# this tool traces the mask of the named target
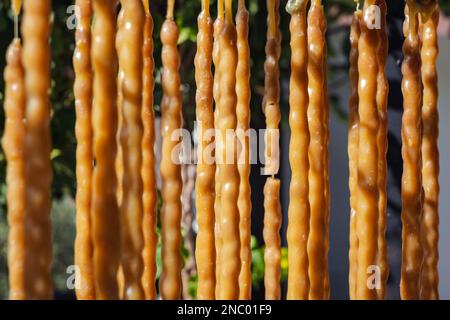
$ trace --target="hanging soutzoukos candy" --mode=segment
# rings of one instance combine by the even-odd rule
[[[7,165],[6,169],[7,201],[7,216],[9,229],[8,238],[8,261],[9,299],[14,300],[22,300],[26,298],[25,285],[25,258],[24,253],[26,249],[25,236],[25,160],[24,155],[25,119],[25,103],[26,105],[24,82],[24,73],[22,61],[22,46],[21,41],[15,33],[15,37],[9,46],[6,53],[6,66],[4,71],[5,91],[4,105],[5,121],[5,125],[2,140],[2,144],[6,159]],[[18,18],[21,8],[21,1],[13,1],[12,7],[15,18],[15,30],[17,33],[18,23]]]
[[[117,78],[117,131],[116,135],[117,145],[117,149],[115,162],[115,166],[117,178],[117,201],[120,208],[123,197],[123,184],[122,186],[124,169],[123,158],[123,152],[121,142],[120,144],[121,133],[123,125],[123,114],[122,110],[123,106],[123,95],[122,86],[124,74],[123,70],[119,63],[118,67]],[[117,22],[116,45],[116,51],[119,52],[123,46],[124,40],[123,32],[119,31],[123,29],[124,19],[124,11],[122,5],[117,17]],[[118,271],[121,275],[118,277],[123,277],[122,270]]]
[[[52,248],[50,211],[51,207],[50,190],[52,178],[52,172],[50,155],[51,151],[50,120],[51,105],[49,98],[49,91],[51,83],[50,64],[51,56],[49,41],[51,29],[51,1],[47,0],[38,1],[32,0],[24,0],[23,5],[22,34],[23,40],[22,62],[25,74],[25,84],[26,106],[25,112],[26,124],[26,131],[24,145],[24,155],[27,160],[25,165],[26,193],[25,205],[26,209],[26,237],[25,268],[30,271],[25,274],[26,299],[51,299],[53,295],[53,286],[51,276]]]
[[[437,28],[439,23],[440,10],[437,1],[430,1],[422,9],[420,19],[420,25],[422,45],[421,52],[422,67],[421,71],[423,87],[422,120],[423,129],[422,148],[422,180],[424,193],[422,218],[421,223],[421,229],[423,253],[423,262],[420,281],[421,285],[420,299],[427,300],[435,300],[439,299],[439,292],[438,288],[439,282],[438,262],[439,218],[439,150],[438,146],[439,124],[438,97],[438,81],[436,64],[439,52]]]
[[[162,76],[163,98],[161,104],[162,122],[161,126],[162,132],[162,158],[161,162],[162,194],[161,222],[162,234],[162,272],[159,282],[160,292],[163,299],[173,300],[181,298],[182,283],[181,278],[182,261],[181,250],[182,239],[181,230],[181,219],[182,211],[180,198],[182,190],[181,168],[174,150],[178,143],[171,138],[174,131],[180,129],[182,124],[182,108],[181,85],[179,72],[180,58],[177,46],[179,31],[174,18],[174,0],[168,0],[168,7],[166,19],[161,29],[162,53],[162,61],[163,65]]]
[[[285,8],[291,15],[290,25],[291,45],[291,68],[289,102],[290,107],[289,118],[289,123],[291,130],[291,136],[289,150],[289,158],[292,174],[290,185],[290,199],[288,211],[288,227],[287,231],[288,251],[288,265],[289,265],[287,298],[293,300],[308,299],[309,289],[309,277],[308,273],[309,261],[307,251],[307,243],[309,235],[310,225],[309,185],[308,180],[309,165],[308,152],[310,138],[308,126],[307,111],[307,106],[309,102],[308,89],[308,76],[307,72],[308,52],[306,17],[307,0],[290,0]]]
[[[218,106],[219,114],[217,125],[218,133],[224,140],[222,159],[219,163],[220,172],[219,176],[221,193],[220,224],[222,236],[222,242],[219,279],[220,283],[219,293],[217,298],[223,300],[235,300],[239,298],[239,275],[241,267],[240,262],[240,244],[238,199],[239,193],[239,173],[237,167],[237,142],[235,136],[235,132],[237,125],[236,108],[237,104],[236,85],[236,73],[238,58],[236,29],[233,22],[232,5],[232,0],[225,0],[225,18],[223,28],[219,36],[220,56],[219,68],[220,76],[220,98]]]
[[[324,44],[323,65],[323,73],[324,82],[322,104],[323,104],[324,116],[323,120],[325,141],[323,154],[324,160],[324,169],[325,191],[324,189],[325,197],[325,216],[324,253],[324,290],[324,299],[329,299],[330,295],[330,276],[328,270],[328,263],[329,245],[330,247],[329,238],[330,210],[330,171],[329,148],[330,140],[329,117],[328,87],[327,72],[328,68],[327,51],[327,42],[325,38]],[[326,17],[325,20],[325,31],[327,27],[326,24]]]
[[[377,30],[371,27],[373,16],[371,8],[375,1],[365,0],[361,22],[361,33],[358,45],[358,65],[359,77],[358,90],[359,102],[358,106],[359,122],[359,134],[357,168],[357,197],[356,212],[357,216],[356,223],[358,242],[356,285],[356,299],[377,299],[377,293],[375,289],[368,286],[368,271],[370,267],[376,265],[378,248],[378,210],[379,200],[378,177],[378,144],[379,120],[377,104],[377,87],[378,67],[377,52],[378,34]],[[358,174],[364,172],[364,175]]]
[[[123,124],[123,94],[122,87],[124,72],[119,63],[117,75],[117,124],[116,139],[117,149],[115,161],[115,167],[117,179],[117,188],[116,192],[118,208],[120,209],[123,197],[123,176],[124,172],[123,151],[121,141],[121,136]],[[117,6],[121,6],[117,16],[116,50],[119,53],[123,45],[123,32],[119,32],[123,28],[124,18],[124,12],[123,7],[120,5],[120,1],[117,1]],[[124,277],[122,265],[120,264],[117,274],[117,278],[119,294],[120,299],[123,299],[124,285]]]
[[[327,105],[324,89],[326,85],[326,44],[325,39],[326,21],[321,1],[315,0],[311,4],[308,16],[308,89],[309,93],[308,120],[310,136],[309,157],[310,166],[309,173],[309,199],[311,208],[310,219],[310,229],[308,241],[308,250],[310,286],[309,299],[328,299],[328,293],[327,287],[328,277],[327,254],[328,206],[328,183],[327,154],[327,123]]]
[[[263,105],[263,109],[266,119],[266,127],[265,144],[266,148],[265,157],[266,161],[265,174],[273,176],[266,181],[264,189],[264,195],[265,199],[264,204],[265,211],[264,216],[264,228],[263,233],[265,245],[264,257],[265,265],[265,274],[264,278],[265,288],[265,297],[269,300],[277,300],[281,298],[280,278],[281,270],[281,241],[279,232],[281,225],[280,180],[273,177],[278,173],[279,163],[279,123],[281,119],[280,102],[280,85],[279,81],[280,75],[278,64],[281,52],[281,34],[279,28],[279,0],[267,0],[267,7],[268,14],[267,23],[266,59],[264,65],[265,75],[265,83]]]
[[[223,149],[220,135],[215,134],[215,155],[216,161],[215,184],[215,201],[214,205],[215,215],[215,236],[216,258],[216,287],[215,294],[218,298],[220,286],[220,267],[221,259],[222,235],[220,221],[221,197],[220,172],[220,168],[217,164]],[[217,17],[214,23],[213,40],[213,63],[215,67],[213,89],[213,96],[215,105],[214,118],[214,125],[217,133],[217,126],[220,114],[218,106],[220,101],[220,83],[221,79],[219,66],[220,62],[220,54],[219,37],[223,27],[224,21],[224,0],[217,0]]]
[[[386,4],[383,0],[366,1],[362,14],[358,9],[355,13],[352,26],[350,59],[351,65],[350,76],[352,83],[352,95],[350,101],[349,145],[348,149],[350,171],[349,186],[351,195],[350,248],[349,257],[350,263],[349,282],[351,299],[384,299],[386,294],[386,283],[388,271],[387,256],[387,247],[385,238],[386,220],[386,179],[387,165],[386,161],[387,141],[387,102],[388,86],[385,71],[387,57]],[[367,276],[362,276],[363,269],[370,273],[372,266],[377,266],[381,282],[371,287],[367,284],[369,280]],[[361,143],[366,147],[374,148],[367,141],[372,143],[373,133],[376,128],[376,152],[368,156],[366,152],[364,156],[360,151]],[[377,163],[377,172],[369,172],[369,176],[359,174],[361,165],[368,171],[369,165],[373,167],[375,159]],[[376,227],[376,246],[372,237],[360,238],[366,236],[366,229],[373,233]],[[375,96],[376,114],[377,119],[371,118],[374,114],[372,92]],[[380,28],[372,28],[378,21],[381,23]],[[373,182],[376,178],[377,188],[373,190]],[[373,200],[377,202],[377,212],[375,209]],[[360,211],[360,205],[367,210]],[[366,65],[367,61],[371,61],[372,65]],[[376,80],[373,74],[376,70]],[[357,60],[359,64],[356,69]],[[382,16],[378,17],[379,12]]]
[[[357,170],[358,158],[359,136],[359,116],[358,112],[359,98],[358,92],[359,74],[358,68],[359,48],[359,40],[361,33],[361,27],[362,11],[358,9],[354,13],[352,20],[350,35],[350,49],[349,60],[350,62],[349,75],[351,91],[349,103],[348,147],[349,167],[349,180],[350,202],[350,234],[349,263],[349,295],[352,300],[356,299],[356,291],[358,260],[357,216],[357,180],[358,174]]]
[[[141,0],[121,1],[123,14],[123,19],[121,27],[118,31],[122,37],[122,44],[118,49],[119,64],[123,74],[121,81],[122,99],[122,125],[120,135],[120,141],[122,148],[123,166],[124,170],[122,180],[123,193],[120,207],[121,215],[121,265],[124,277],[123,299],[139,300],[145,297],[142,285],[143,262],[142,253],[144,246],[142,223],[143,219],[143,204],[142,200],[143,186],[141,173],[142,165],[142,150],[143,127],[141,116],[143,80],[143,35],[145,19],[144,7]]]
[[[94,162],[93,155],[92,105],[93,91],[93,78],[91,60],[91,36],[92,0],[77,0],[75,4],[79,7],[77,28],[75,33],[76,45],[73,60],[73,65],[75,74],[74,89],[76,118],[75,129],[75,133],[77,141],[76,158],[76,175],[77,183],[76,206],[76,228],[75,251],[75,263],[79,269],[76,290],[77,299],[82,300],[90,300],[95,299],[95,289],[93,267],[92,225],[91,208],[92,175]]]
[[[197,53],[195,59],[195,75],[197,88],[196,93],[196,107],[197,129],[199,134],[197,175],[196,184],[196,202],[198,230],[195,253],[196,257],[198,277],[198,282],[197,295],[199,299],[206,299],[211,300],[215,298],[215,262],[216,256],[214,234],[214,188],[216,166],[214,160],[208,151],[210,144],[213,143],[211,132],[214,128],[213,97],[213,77],[211,69],[212,65],[213,41],[213,21],[210,15],[209,6],[209,0],[202,0],[202,10],[198,18]]]
[[[143,252],[144,266],[144,271],[142,281],[146,299],[156,300],[156,254],[158,238],[156,231],[157,217],[157,194],[154,145],[155,145],[155,119],[153,107],[154,74],[153,41],[153,20],[150,11],[148,0],[143,0],[145,11],[144,40],[143,47],[143,89],[142,112],[143,133],[142,146],[142,169],[143,191],[143,207],[144,211],[143,222],[144,248]]]
[[[116,27],[116,5],[114,1],[104,0],[93,0],[94,21],[93,26],[91,56],[94,79],[92,117],[93,135],[93,148],[95,163],[93,174],[92,205],[92,215],[94,258],[95,289],[97,299],[118,299],[119,295],[117,279],[117,275],[120,259],[120,220],[116,194],[117,190],[117,178],[115,170],[115,162],[117,150],[116,142],[117,120],[117,57],[115,47]]]
[[[251,299],[251,291],[252,287],[251,276],[251,198],[250,171],[250,138],[249,134],[250,124],[250,99],[251,95],[250,82],[250,50],[248,37],[249,35],[249,13],[245,5],[245,0],[239,0],[236,16],[237,39],[238,61],[236,75],[237,111],[237,133],[239,144],[238,169],[240,177],[239,195],[238,202],[240,221],[239,225],[241,246],[241,268],[239,278],[239,299],[243,300],[247,300]]]
[[[378,145],[378,180],[379,202],[378,207],[379,211],[378,224],[378,244],[377,261],[376,265],[380,268],[380,283],[377,287],[378,299],[385,299],[387,292],[386,287],[389,270],[387,255],[387,244],[385,235],[386,231],[387,205],[387,169],[388,129],[387,110],[389,86],[386,74],[386,64],[388,56],[388,48],[387,25],[386,17],[387,9],[387,5],[385,0],[377,0],[376,4],[380,10],[380,29],[378,29],[377,64],[378,62],[377,87],[377,96],[376,96],[379,120]]]
[[[27,298],[25,282],[25,253],[27,249],[26,242],[25,211],[25,199],[26,193],[24,145],[25,131],[25,107],[26,101],[25,94],[24,71],[22,63],[22,45],[20,39],[15,38],[10,45],[6,54],[6,66],[4,71],[5,91],[4,103],[5,123],[2,144],[6,159],[7,164],[6,173],[7,195],[7,213],[9,230],[8,237],[8,259],[9,299],[14,300],[22,300]]]
[[[281,241],[279,232],[281,225],[281,209],[280,194],[281,180],[269,176],[264,187],[264,228],[263,233],[265,244],[264,256],[265,264],[264,282],[265,286],[265,300],[281,300],[281,289],[280,285],[281,267],[280,263],[281,259]]]
[[[418,31],[418,14],[416,5],[414,1],[407,1],[405,12],[406,16],[404,26],[405,41],[403,47],[404,60],[402,66],[402,90],[404,98],[402,124],[402,148],[403,164],[402,187],[402,268],[401,276],[400,293],[402,300],[420,299],[420,272],[422,264],[423,254],[421,241],[420,226],[423,205],[422,182],[422,156],[421,152],[422,138],[422,119],[421,115],[422,99],[421,67],[420,48],[420,39]]]

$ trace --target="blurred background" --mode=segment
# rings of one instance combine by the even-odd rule
[[[54,174],[52,189],[53,203],[52,213],[53,229],[53,272],[56,298],[73,299],[75,293],[67,288],[67,267],[73,264],[73,243],[75,235],[75,215],[74,198],[76,186],[75,175],[75,155],[76,141],[74,135],[75,113],[74,109],[72,56],[74,47],[74,31],[67,27],[68,19],[73,19],[72,0],[53,0],[52,66],[53,81],[51,90],[53,150],[51,154]],[[348,234],[349,212],[347,138],[347,126],[349,26],[355,6],[353,0],[323,0],[328,20],[328,80],[330,108],[330,165],[331,204],[330,241],[329,265],[332,299],[348,299]],[[404,0],[388,0],[389,47],[388,76],[390,83],[389,107],[388,196],[388,231],[390,272],[389,283],[389,299],[399,299],[401,246],[401,209],[400,186],[402,167],[400,134],[402,107],[400,64],[402,59],[401,47],[403,42],[402,28]],[[450,32],[450,2],[445,0],[440,0],[442,13],[439,29],[441,51],[438,68],[439,72],[441,127],[440,143],[441,153],[441,203],[440,280],[441,298],[450,300],[450,278],[446,275],[450,267],[450,233],[446,232],[450,224],[450,177],[450,164],[444,160],[450,158],[450,143],[445,137],[450,137],[450,126],[445,125],[450,116]],[[193,131],[195,116],[195,88],[193,62],[196,50],[197,16],[200,10],[200,1],[186,0],[176,0],[176,20],[180,28],[179,50],[182,57],[181,73],[182,81],[184,126]],[[250,37],[251,55],[252,117],[251,124],[254,129],[264,128],[264,119],[261,108],[264,84],[264,53],[266,22],[266,6],[263,0],[251,0],[246,2],[250,12]],[[281,25],[283,40],[282,56],[280,61],[282,96],[281,148],[282,152],[280,175],[282,183],[282,202],[284,221],[282,232],[284,247],[289,197],[290,170],[288,161],[289,133],[288,121],[289,63],[290,56],[288,27],[289,17],[284,8],[287,0],[281,0]],[[195,180],[195,166],[186,166],[182,169],[185,186],[183,200],[183,223],[185,268],[183,272],[184,298],[195,298],[196,284],[195,262],[193,256],[196,229],[193,184]],[[252,250],[253,256],[252,277],[254,288],[253,293],[255,300],[264,298],[263,277],[264,271],[262,237],[263,202],[262,191],[264,180],[258,165],[253,165],[251,174],[252,192]],[[6,213],[5,156],[0,148],[0,298],[7,298],[7,232]],[[155,110],[158,117],[161,98],[160,73],[161,64],[159,32],[165,12],[165,1],[151,1],[151,9],[155,24],[154,34],[156,71]],[[13,36],[13,19],[10,7],[10,0],[0,0],[0,70],[4,70],[6,49]],[[282,265],[284,290],[287,271],[287,252],[284,248]],[[4,81],[0,78],[0,105],[3,105]],[[4,121],[3,108],[0,108],[0,133],[3,133]]]

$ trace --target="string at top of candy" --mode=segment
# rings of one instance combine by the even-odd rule
[[[15,38],[19,38],[19,27],[18,16],[20,15],[22,3],[22,0],[12,0],[12,8],[14,15],[14,36]]]
[[[202,8],[202,12],[203,10],[205,14],[209,16],[209,12],[210,2],[209,0],[202,0],[201,2]]]
[[[225,0],[225,16],[228,22],[231,23],[233,22],[232,2],[234,2],[231,0]]]
[[[425,7],[432,6],[436,6],[438,1],[436,0],[415,0],[415,1],[418,6]]]
[[[285,8],[288,13],[292,15],[298,13],[302,10],[305,10],[308,2],[308,0],[288,0],[288,1]]]
[[[245,0],[239,0],[238,3],[238,9],[245,9],[246,7]]]
[[[423,21],[426,22],[433,14],[438,8],[439,7],[438,2],[437,0],[415,0],[418,11]]]
[[[20,14],[22,2],[22,0],[12,0],[12,9],[15,16],[19,16]]]
[[[168,0],[167,5],[167,11],[166,18],[172,20],[174,19],[174,12],[175,0]]]
[[[364,7],[367,8],[369,6],[371,6],[375,4],[375,0],[365,0],[364,3]]]
[[[420,15],[423,21],[427,21],[432,15],[438,7],[438,0],[406,0],[407,5],[408,9],[409,27],[409,36],[415,37],[417,34],[417,29],[416,25],[417,23],[417,15],[421,14]]]
[[[417,12],[418,14],[417,6],[418,0],[406,0],[407,8],[407,13],[406,18],[408,19],[409,25],[408,33],[408,37],[413,37],[414,39],[417,35],[417,25],[416,27],[417,21]]]
[[[217,18],[219,19],[223,19],[224,15],[224,0],[218,0],[217,3]]]
[[[145,12],[148,16],[150,14],[149,1],[150,0],[143,0],[143,4],[145,11]]]
[[[269,0],[267,1],[268,19],[268,26],[269,34],[272,36],[276,36],[277,32],[277,27],[276,14],[275,9],[276,11],[276,4],[277,0]]]

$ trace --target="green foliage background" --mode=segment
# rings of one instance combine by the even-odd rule
[[[51,42],[52,50],[52,75],[53,79],[51,91],[52,111],[51,127],[53,144],[52,159],[54,174],[52,193],[54,201],[52,213],[54,245],[54,277],[56,290],[62,293],[66,291],[66,268],[73,263],[73,248],[75,211],[73,198],[75,193],[75,151],[76,143],[74,133],[75,114],[74,110],[72,57],[74,46],[74,31],[67,28],[66,22],[69,17],[68,7],[73,4],[74,0],[53,0],[53,30]],[[185,123],[191,130],[195,116],[195,89],[193,61],[196,50],[197,16],[200,10],[200,0],[177,0],[176,19],[180,29],[179,49],[182,56],[181,72],[183,85],[183,102]],[[247,2],[251,16],[250,42],[252,55],[252,126],[261,126],[263,119],[260,106],[264,81],[263,72],[266,19],[265,0],[251,0]],[[7,227],[6,223],[5,178],[5,157],[0,148],[0,297],[6,297],[7,283],[6,248]],[[155,61],[157,66],[155,96],[155,112],[159,111],[159,103],[161,99],[161,89],[159,81],[159,70],[161,66],[159,32],[165,12],[165,1],[151,1],[151,8],[155,23]],[[10,0],[0,0],[0,70],[4,70],[6,49],[13,35],[13,21],[10,6]],[[323,0],[330,27],[341,14],[351,12],[355,6],[352,0]],[[283,78],[289,74],[289,40],[288,25],[289,19],[286,12],[282,8],[281,26],[283,38],[283,47],[280,65]],[[263,251],[254,238],[252,243],[254,264],[253,271],[253,280],[255,285],[259,284],[264,273],[263,258]],[[286,121],[287,95],[283,87],[282,104],[284,121]],[[4,82],[0,77],[0,105],[3,105]],[[448,14],[450,10],[450,1],[441,0],[441,5]],[[3,132],[4,120],[3,109],[0,107],[0,133]],[[286,275],[286,251],[283,252],[283,274]],[[195,280],[193,278],[191,292],[195,292]],[[283,7],[287,1],[281,1]],[[212,0],[214,6],[216,0]],[[330,71],[330,77],[334,76]]]

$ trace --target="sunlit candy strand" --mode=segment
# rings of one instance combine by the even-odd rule
[[[168,18],[164,23],[161,30],[161,39],[163,44],[162,53],[163,70],[162,75],[163,97],[161,104],[162,122],[161,126],[162,134],[162,158],[160,170],[162,181],[162,206],[161,210],[162,242],[162,271],[159,283],[160,290],[162,298],[171,300],[180,298],[182,289],[181,276],[182,263],[181,248],[182,241],[181,228],[181,220],[182,210],[180,197],[182,190],[181,167],[173,157],[173,151],[177,144],[171,137],[174,131],[182,127],[182,103],[180,87],[181,85],[179,72],[180,60],[177,44],[179,32],[174,19]]]
[[[307,248],[310,226],[310,213],[308,176],[309,168],[308,149],[310,141],[307,114],[307,106],[309,102],[307,65],[308,61],[308,49],[306,19],[306,0],[300,7],[294,10],[288,10],[291,14],[290,28],[291,40],[291,68],[289,102],[290,107],[289,118],[289,123],[291,130],[291,135],[289,151],[289,158],[292,174],[290,185],[290,199],[288,211],[288,219],[287,238],[289,251],[288,256],[288,264],[289,265],[287,299],[302,300],[308,299],[310,282],[308,273],[309,263]],[[288,5],[294,3],[290,1]]]
[[[219,37],[223,27],[224,21],[223,17],[224,5],[223,0],[217,0],[218,15],[214,23],[213,42],[213,52],[212,56],[215,69],[214,75],[213,92],[213,96],[215,105],[214,118],[214,125],[216,129],[220,115],[218,106],[220,102],[220,84],[221,80],[219,67],[220,61],[220,54]],[[215,236],[216,258],[216,285],[215,296],[218,297],[220,286],[220,262],[221,258],[222,236],[220,222],[221,194],[220,167],[216,165],[215,180],[215,200],[214,204],[215,216]],[[215,141],[215,158],[216,164],[222,160],[221,159],[222,149],[221,136],[216,134]]]
[[[93,26],[91,58],[94,75],[94,94],[92,120],[94,136],[94,150],[95,164],[93,176],[92,205],[94,257],[94,269],[97,299],[110,299],[117,300],[119,296],[117,278],[117,272],[120,260],[120,230],[119,213],[116,196],[117,188],[117,178],[115,170],[115,162],[117,150],[116,140],[117,122],[117,57],[115,48],[116,26],[116,20],[115,3],[108,0],[93,0],[94,13],[95,17]]]
[[[76,280],[79,284],[76,289],[77,299],[86,300],[90,300],[95,299],[95,288],[93,268],[93,253],[92,232],[91,203],[93,160],[93,155],[92,151],[93,145],[92,118],[93,78],[90,53],[91,47],[91,29],[92,7],[91,0],[77,0],[76,4],[79,6],[79,19],[76,32],[76,46],[73,61],[75,76],[74,88],[76,119],[75,128],[75,133],[77,140],[76,161],[76,175],[77,183],[76,206],[76,228],[75,251],[75,263],[79,269],[79,279]]]
[[[310,163],[309,176],[309,199],[311,207],[310,228],[308,243],[309,271],[310,284],[309,299],[324,299],[324,281],[327,274],[325,251],[326,242],[325,238],[326,230],[326,198],[325,189],[326,185],[324,156],[326,141],[325,127],[323,120],[325,116],[323,86],[326,85],[324,74],[324,55],[326,54],[325,47],[325,29],[326,27],[325,18],[322,6],[314,2],[310,9],[308,16],[308,42],[309,46],[308,57],[308,86],[309,96],[308,119],[311,142],[309,148],[309,159]]]
[[[155,119],[153,107],[153,93],[155,80],[154,77],[154,64],[153,51],[154,47],[152,35],[153,33],[153,19],[147,6],[144,29],[143,59],[143,97],[141,114],[143,126],[142,153],[142,169],[143,191],[143,207],[144,213],[143,222],[144,248],[143,252],[144,266],[144,271],[142,281],[146,299],[156,300],[156,255],[158,236],[156,232],[157,222],[157,204],[158,198],[157,194],[154,147],[155,143]],[[144,3],[148,4],[148,0],[144,0]]]
[[[378,182],[378,143],[379,121],[376,97],[378,68],[377,59],[377,30],[369,29],[370,17],[370,10],[365,6],[361,23],[361,33],[358,45],[359,54],[358,59],[359,81],[358,89],[359,101],[358,109],[359,117],[359,137],[357,167],[358,173],[364,172],[364,175],[357,175],[357,202],[356,209],[357,219],[356,223],[358,242],[358,261],[356,287],[356,299],[377,299],[377,293],[375,289],[367,285],[368,275],[368,268],[375,265],[378,251],[378,203],[379,199]]]
[[[281,119],[281,113],[279,105],[280,95],[280,73],[278,63],[281,52],[281,34],[279,30],[279,1],[275,0],[267,0],[267,6],[268,10],[267,25],[266,60],[264,65],[265,75],[265,83],[263,105],[263,109],[266,119],[266,134],[265,138],[266,152],[266,163],[269,167],[265,174],[277,175],[279,164],[278,139],[272,135],[278,131],[279,123]],[[265,182],[264,195],[264,230],[265,252],[264,256],[265,264],[265,274],[264,278],[265,286],[265,295],[266,299],[276,300],[281,298],[280,277],[281,246],[279,232],[281,224],[281,206],[279,196],[280,181],[278,179],[270,178]]]
[[[143,43],[143,35],[145,19],[144,9],[141,0],[122,1],[123,21],[121,32],[123,37],[121,46],[118,51],[119,64],[123,74],[121,87],[122,93],[122,112],[123,122],[120,137],[120,142],[122,147],[123,167],[123,197],[121,205],[121,264],[124,276],[123,299],[138,300],[145,298],[142,283],[143,264],[142,253],[144,242],[142,231],[143,213],[143,204],[142,200],[143,184],[141,175],[142,161],[142,153],[141,148],[143,133],[141,114],[143,81],[143,57],[142,53]]]
[[[351,93],[349,101],[349,121],[348,144],[349,172],[350,210],[350,238],[349,261],[349,295],[352,300],[356,299],[356,285],[357,279],[358,257],[357,218],[357,174],[359,135],[359,123],[358,106],[359,102],[358,89],[359,76],[358,67],[358,62],[359,52],[358,45],[361,31],[360,27],[362,11],[356,11],[353,16],[350,37],[350,66],[349,75],[351,86]]]
[[[10,45],[6,54],[6,67],[4,72],[5,90],[4,104],[5,122],[2,144],[7,163],[6,174],[7,193],[6,195],[8,207],[7,213],[9,230],[8,237],[8,259],[9,299],[14,300],[22,300],[27,298],[25,282],[25,253],[27,249],[26,243],[25,212],[25,199],[26,193],[24,145],[25,131],[26,130],[24,121],[26,100],[25,95],[24,72],[22,61],[22,46],[19,39],[15,39]]]
[[[26,237],[25,268],[30,271],[25,273],[26,299],[50,299],[54,296],[51,275],[52,247],[51,234],[51,222],[50,217],[51,205],[50,192],[52,177],[52,172],[50,156],[51,150],[50,119],[51,105],[49,99],[49,90],[51,81],[50,66],[50,47],[49,43],[50,31],[51,1],[47,0],[38,1],[32,0],[24,0],[22,28],[23,45],[22,58],[25,74],[26,115],[27,131],[25,137],[24,153],[27,160],[26,165],[26,179],[27,183],[26,196]]]
[[[388,93],[389,87],[386,74],[386,65],[388,53],[387,25],[386,18],[387,5],[385,0],[377,0],[376,4],[379,6],[381,14],[381,29],[378,30],[378,39],[377,56],[379,65],[377,79],[378,84],[377,91],[377,105],[379,117],[378,148],[378,179],[379,199],[378,242],[377,265],[380,269],[381,273],[381,282],[377,290],[379,299],[386,299],[386,287],[389,270],[387,255],[387,244],[385,236],[386,228],[387,204],[387,192],[386,188],[387,172],[387,152],[388,144],[387,131],[388,129],[387,114]]]
[[[220,286],[218,299],[233,300],[238,299],[239,295],[239,284],[238,280],[241,267],[240,264],[240,244],[239,221],[239,211],[237,203],[239,194],[239,174],[237,168],[237,147],[235,138],[226,137],[227,133],[234,132],[237,125],[236,108],[237,104],[236,85],[236,73],[238,56],[236,43],[237,39],[236,29],[232,22],[231,11],[231,0],[226,0],[226,7],[227,17],[225,21],[224,26],[219,37],[220,47],[220,60],[219,64],[220,80],[220,87],[219,116],[217,126],[219,133],[225,138],[224,149],[226,163],[219,164],[220,171],[221,201],[220,226],[222,234],[222,243],[220,267]]]
[[[422,152],[422,172],[424,196],[424,203],[421,226],[423,253],[423,263],[421,275],[421,299],[431,299],[435,300],[439,299],[439,292],[438,288],[439,282],[438,261],[439,255],[438,250],[439,228],[439,154],[438,144],[439,126],[438,95],[438,83],[436,62],[439,54],[437,28],[439,21],[439,11],[437,8],[428,20],[423,19],[421,23],[421,35],[423,44],[421,49],[422,69],[422,82],[424,86],[423,96],[422,117],[423,129]]]
[[[280,191],[280,187],[281,183],[279,179],[269,177],[266,182],[264,189],[264,227],[263,232],[265,247],[264,254],[265,272],[264,276],[265,292],[265,296],[266,300],[277,300],[281,299],[281,288],[280,284],[281,276],[281,243],[280,232],[282,216],[281,212]]]
[[[199,299],[215,299],[215,280],[216,275],[215,266],[215,261],[216,257],[214,235],[214,210],[215,188],[214,184],[216,167],[215,163],[208,159],[207,148],[211,142],[207,138],[208,130],[214,129],[213,96],[213,76],[211,70],[212,65],[213,43],[213,21],[205,7],[209,7],[209,1],[203,1],[202,4],[204,8],[198,18],[197,53],[195,59],[195,75],[197,87],[196,96],[196,109],[197,123],[202,127],[198,129],[199,135],[198,158],[196,186],[196,201],[198,230],[195,256],[196,254],[197,270],[199,279],[197,291],[197,295]]]
[[[422,101],[421,63],[420,52],[420,40],[418,34],[418,22],[416,8],[408,3],[406,10],[406,18],[404,26],[405,41],[403,47],[404,60],[402,66],[402,90],[404,98],[402,124],[402,148],[403,164],[402,187],[402,269],[400,287],[401,298],[405,300],[420,298],[420,272],[423,261],[423,254],[420,230],[420,225],[423,205],[422,182],[422,176],[421,172],[422,164],[421,146],[422,142],[422,119],[421,115]]]
[[[245,6],[245,1],[240,0],[238,6],[238,11],[236,15],[237,40],[238,60],[236,75],[237,111],[237,134],[245,135],[237,138],[240,149],[238,167],[240,178],[238,206],[239,208],[240,221],[239,225],[241,246],[241,268],[239,276],[239,299],[243,300],[247,300],[251,299],[251,291],[252,287],[251,276],[251,187],[249,179],[250,177],[250,138],[247,134],[250,127],[250,97],[251,93],[250,84],[250,50],[248,38],[249,30],[249,13]]]

